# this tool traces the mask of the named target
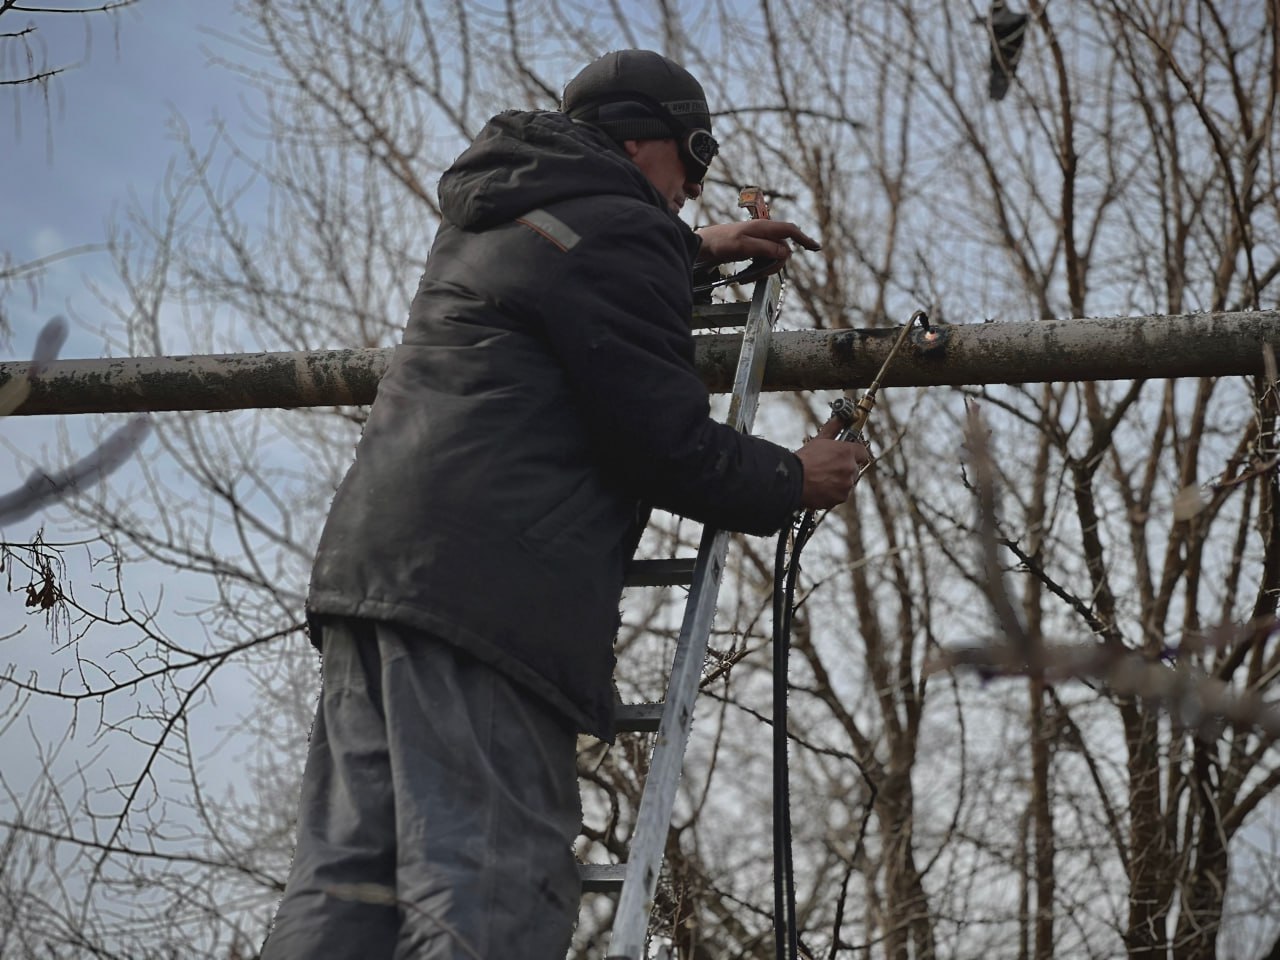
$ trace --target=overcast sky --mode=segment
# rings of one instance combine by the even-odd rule
[[[211,52],[223,44],[212,31],[236,32],[230,3],[189,0],[144,0],[114,16],[5,14],[0,26],[7,33],[35,23],[38,52],[52,63],[76,64],[49,86],[47,100],[35,86],[0,88],[0,247],[16,264],[106,239],[109,222],[133,199],[149,207],[177,147],[169,134],[171,118],[178,112],[200,140],[216,115],[236,129],[243,114],[240,84],[231,73],[210,64]],[[4,304],[13,332],[8,344],[0,346],[0,359],[29,359],[38,330],[50,317],[61,313],[70,319],[70,336],[60,358],[97,358],[111,353],[100,331],[113,319],[93,291],[94,284],[110,293],[116,284],[109,257],[98,253],[60,262],[43,278],[36,303],[25,289],[14,292]],[[53,468],[89,451],[108,419],[91,416],[13,418],[0,419],[0,495],[14,489],[30,473],[32,460]],[[20,676],[35,671],[46,681],[58,675],[52,655],[56,642],[38,612],[24,610],[20,573],[13,578],[14,592],[0,590],[0,636],[22,629],[6,642],[3,662],[14,663]],[[17,784],[34,772],[35,754],[20,727],[0,737],[6,779]],[[56,507],[0,529],[0,539],[23,544],[43,526],[47,541],[62,540],[61,513]],[[131,596],[155,596],[162,586],[181,599],[185,592],[172,573],[158,581],[133,569]],[[92,605],[95,593],[83,552],[72,550],[67,580]],[[59,705],[35,704],[27,715],[37,729],[59,730]],[[128,467],[106,481],[124,490],[131,481]],[[0,77],[13,77],[12,47],[1,67]],[[67,750],[71,762],[83,757],[83,744]],[[143,446],[143,456],[155,455],[155,438]]]
[[[0,244],[18,263],[105,238],[109,218],[119,213],[133,194],[146,205],[155,194],[175,146],[167,131],[176,110],[197,133],[207,128],[216,113],[236,127],[242,114],[239,83],[225,70],[210,64],[210,51],[222,45],[212,31],[235,32],[230,3],[193,0],[144,0],[114,16],[5,14],[1,25],[6,33],[34,22],[39,55],[52,62],[76,64],[49,85],[47,100],[33,85],[0,92]],[[7,305],[15,336],[3,356],[25,360],[38,328],[51,314],[66,313],[72,316],[72,335],[62,357],[103,356],[102,338],[94,333],[107,319],[85,280],[109,284],[112,275],[105,255],[81,257],[58,266],[47,276],[34,309],[29,295],[13,296]],[[4,74],[11,77],[14,65],[9,63]]]
[[[131,201],[150,207],[177,147],[170,133],[174,115],[180,115],[199,140],[218,116],[235,130],[243,124],[242,86],[232,74],[212,63],[213,53],[226,45],[220,36],[239,30],[230,3],[193,0],[143,0],[114,14],[35,14],[9,11],[0,25],[6,34],[33,24],[31,46],[38,69],[43,62],[68,68],[44,88],[34,85],[0,88],[0,250],[18,264],[84,245],[101,243]],[[0,344],[0,359],[28,360],[39,329],[54,315],[63,314],[70,320],[70,335],[60,358],[98,358],[113,353],[103,332],[114,322],[95,289],[109,297],[118,289],[112,264],[103,252],[59,261],[42,277],[35,295],[20,286],[3,303],[13,333],[7,344]],[[103,423],[92,417],[37,417],[0,421],[0,444],[15,452],[13,458],[0,454],[0,494],[14,488],[31,470],[18,454],[29,454],[50,467],[66,461],[59,451],[61,430],[71,434],[71,455],[81,455],[93,447],[86,434]],[[36,531],[42,516],[4,530],[8,539],[22,541]],[[15,41],[7,42],[0,78],[16,77]]]

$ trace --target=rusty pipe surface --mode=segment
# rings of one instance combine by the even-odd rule
[[[885,374],[883,386],[920,386],[1162,378],[1258,374],[1264,372],[1263,348],[1268,342],[1280,350],[1280,311],[1267,311],[1008,323],[934,324],[933,337],[918,332]],[[899,327],[837,331],[776,332],[766,371],[765,389],[779,391],[862,388],[869,384],[886,357]],[[733,338],[714,336],[701,343],[698,368],[711,389],[723,390],[734,358]]]
[[[389,347],[292,352],[69,360],[50,363],[32,385],[28,399],[13,415],[214,410],[309,407],[370,404],[391,354]],[[25,376],[29,363],[0,363],[0,386],[15,376]]]
[[[936,325],[928,332],[919,332],[903,347],[883,381],[886,387],[1245,375],[1264,373],[1264,344],[1280,345],[1280,310],[1100,319]],[[41,414],[310,407],[371,403],[392,349],[370,349],[61,361],[50,363],[32,386],[30,397],[14,414]],[[773,334],[763,389],[782,391],[865,388],[875,376],[901,328],[893,327],[831,331],[778,331]],[[731,389],[741,334],[702,334],[696,338],[696,362],[700,375],[714,393]],[[29,362],[0,362],[0,385],[28,372]]]

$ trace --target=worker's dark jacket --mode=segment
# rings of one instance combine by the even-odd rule
[[[708,417],[708,394],[693,367],[690,268],[699,242],[634,164],[600,132],[557,113],[510,113],[495,117],[440,181],[442,224],[427,262],[402,340],[381,383],[351,470],[338,491],[319,547],[307,610],[394,621],[426,630],[491,663],[553,704],[586,732],[613,737],[612,654],[623,575],[648,504],[729,529],[765,535],[782,527],[800,504],[801,464],[791,452],[761,439],[744,436]]]

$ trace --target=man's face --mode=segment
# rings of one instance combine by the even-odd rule
[[[675,139],[624,141],[624,147],[633,161],[668,202],[672,211],[678,213],[687,199],[698,199],[702,192],[702,185],[690,180]]]

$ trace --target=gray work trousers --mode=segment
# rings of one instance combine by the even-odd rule
[[[575,768],[576,737],[571,724],[493,669],[429,635],[387,623],[333,617],[321,624],[322,689],[303,779],[294,863],[262,960],[414,958],[418,960],[564,960],[579,907],[580,883],[571,847],[582,823]]]

